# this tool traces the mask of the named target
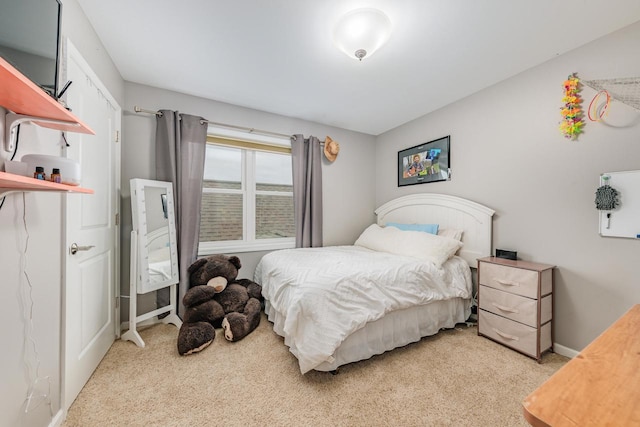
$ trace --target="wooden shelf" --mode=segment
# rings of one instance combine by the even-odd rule
[[[75,186],[56,183],[8,173],[4,172],[0,172],[0,194],[15,191],[38,191],[61,192],[67,192],[92,194],[95,192],[91,189]]]
[[[11,65],[4,59],[0,57],[0,106],[5,108],[15,113],[29,116],[59,120],[69,122],[60,124],[40,123],[34,118],[33,122],[41,126],[49,128],[89,134],[96,134],[93,130],[74,115]]]

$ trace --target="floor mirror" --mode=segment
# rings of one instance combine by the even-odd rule
[[[173,188],[170,182],[157,181],[135,178],[130,180],[132,216],[129,307],[129,330],[122,335],[122,340],[129,340],[143,348],[145,344],[137,330],[139,326],[160,322],[173,324],[180,328],[182,322],[177,315],[177,286],[179,279]],[[151,292],[170,287],[170,301],[169,305],[138,315],[137,310],[137,295]]]

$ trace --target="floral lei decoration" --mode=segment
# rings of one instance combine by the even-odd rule
[[[561,110],[561,114],[563,118],[560,124],[560,130],[567,139],[576,139],[581,132],[584,125],[582,110],[580,104],[582,101],[579,94],[580,86],[580,81],[574,73],[568,76],[563,85],[566,93],[562,99],[564,105]]]

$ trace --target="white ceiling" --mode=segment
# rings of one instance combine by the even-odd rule
[[[375,135],[380,134],[618,29],[640,20],[640,0],[439,0],[78,0],[125,80]],[[345,12],[360,7],[375,7],[388,14],[393,26],[390,40],[376,54],[359,62],[338,50],[332,43],[332,26]],[[172,108],[152,105],[143,108]]]

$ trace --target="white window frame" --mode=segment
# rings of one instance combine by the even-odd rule
[[[208,131],[209,136],[234,139],[257,144],[264,144],[266,149],[254,148],[247,148],[233,147],[241,149],[241,189],[209,189],[203,188],[203,193],[232,194],[244,195],[243,200],[243,240],[234,240],[207,242],[199,242],[198,256],[203,256],[220,253],[235,253],[265,251],[295,248],[295,237],[263,239],[256,239],[255,235],[256,229],[256,207],[255,200],[257,195],[289,195],[293,196],[293,192],[285,192],[256,190],[255,181],[255,155],[256,151],[275,152],[267,147],[275,145],[285,147],[290,147],[290,140],[253,134],[249,137],[244,133],[216,127],[210,125]],[[215,145],[224,146],[224,144],[213,143]]]

